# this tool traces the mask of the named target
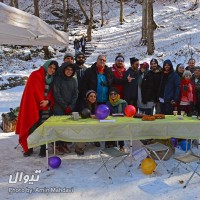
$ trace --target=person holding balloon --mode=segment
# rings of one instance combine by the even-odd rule
[[[80,105],[80,109],[79,111],[82,118],[88,118],[90,117],[95,118],[95,112],[97,105],[97,100],[96,102],[97,97],[97,93],[93,90],[88,90],[86,94],[86,98],[82,100],[81,104]],[[78,155],[84,155],[84,149],[85,143],[81,143],[81,147],[80,144],[80,142],[78,146],[77,144],[75,147],[75,151],[77,154]],[[94,142],[94,145],[98,147],[100,146],[100,143],[98,142]]]
[[[117,88],[113,87],[109,90],[109,102],[108,100],[106,104],[110,110],[110,115],[120,113],[124,113],[125,107],[127,106],[127,102],[125,100],[121,99],[120,100],[119,90],[118,92]],[[106,147],[111,147],[116,146],[116,142],[115,141],[113,142],[114,141],[108,142],[108,140],[105,144]],[[119,141],[120,150],[123,151],[124,151],[124,141]]]

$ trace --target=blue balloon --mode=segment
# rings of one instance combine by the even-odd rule
[[[185,142],[187,141],[186,140],[182,140],[184,141],[181,141],[180,145],[182,150],[185,151],[186,151],[186,144],[187,142],[187,150],[190,150],[190,146],[191,146],[189,141]]]
[[[104,119],[108,117],[110,113],[110,110],[108,106],[104,104],[100,104],[102,105],[97,106],[95,113],[95,117],[100,120]]]
[[[58,157],[56,156],[52,156],[54,157],[49,157],[48,159],[48,163],[50,167],[54,169],[58,168],[61,164],[61,159]]]

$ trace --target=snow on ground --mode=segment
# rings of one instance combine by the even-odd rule
[[[72,153],[61,156],[62,162],[61,167],[55,170],[46,171],[45,167],[46,159],[38,157],[39,147],[34,149],[34,155],[28,158],[23,158],[21,146],[14,150],[14,148],[18,143],[18,137],[12,133],[4,133],[0,132],[0,158],[1,162],[0,167],[1,171],[0,178],[0,191],[1,195],[0,199],[44,199],[48,198],[53,199],[107,199],[118,199],[167,200],[177,199],[178,200],[199,199],[199,178],[195,176],[187,188],[183,189],[183,185],[178,181],[186,181],[191,174],[182,170],[177,171],[175,175],[170,178],[164,169],[159,167],[157,176],[148,176],[143,174],[137,167],[135,161],[131,169],[133,177],[125,174],[123,165],[114,170],[112,168],[117,160],[108,166],[112,175],[114,183],[110,184],[105,171],[103,170],[96,175],[94,173],[101,163],[98,154],[99,148],[95,148],[92,144],[87,144],[84,156],[78,157],[74,152],[74,148],[72,145]],[[98,47],[87,60],[88,65],[95,61],[99,53],[107,53],[107,63],[110,67],[117,53],[124,53],[126,61],[126,67],[129,67],[129,58],[133,56],[140,58],[140,62],[148,61],[153,57],[157,58],[161,66],[164,59],[168,58],[172,59],[175,67],[180,62],[186,64],[192,53],[194,58],[199,62],[200,41],[199,32],[200,21],[199,8],[194,11],[187,11],[191,5],[191,1],[188,0],[178,1],[178,4],[170,3],[160,4],[156,1],[154,7],[154,16],[157,23],[162,26],[155,31],[155,54],[151,56],[146,56],[146,47],[138,46],[141,35],[141,5],[135,6],[132,1],[125,5],[124,10],[126,22],[121,26],[118,21],[119,5],[112,0],[106,10],[106,26],[97,29],[98,31],[93,30],[93,42]],[[0,72],[4,81],[6,76],[15,75],[29,75],[34,64],[37,68],[45,61],[41,59],[25,62],[14,59],[9,59],[0,64]],[[21,97],[24,87],[21,86],[0,92],[0,114],[9,111],[9,108],[18,106],[20,102]],[[30,177],[36,170],[42,170],[39,181],[31,185],[27,183],[19,182],[12,184],[8,183],[10,175],[15,176],[16,172],[22,172]],[[46,189],[52,187],[69,188],[73,188],[73,193],[43,193],[38,190],[46,187]],[[175,166],[175,162],[172,158],[165,163],[170,170]],[[63,54],[57,53],[59,63],[61,63]],[[185,153],[177,148],[175,155]],[[127,163],[131,162],[131,158],[127,158]],[[16,191],[17,188],[25,191]],[[37,193],[31,191],[38,189]],[[52,156],[52,148],[50,152]],[[72,41],[75,38],[71,37]],[[0,48],[0,55],[2,51]]]

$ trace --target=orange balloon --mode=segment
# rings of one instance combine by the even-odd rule
[[[156,164],[154,160],[150,158],[147,158],[143,160],[141,164],[141,169],[144,174],[149,175],[153,173],[156,167]]]
[[[129,117],[133,117],[134,116],[136,112],[136,108],[132,105],[128,105],[126,106],[124,111],[126,116]]]

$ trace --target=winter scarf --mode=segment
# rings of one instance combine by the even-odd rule
[[[120,95],[118,94],[116,99],[115,100],[111,99],[110,95],[109,97],[109,101],[112,106],[118,106],[118,113],[123,113],[122,107],[122,103],[126,103],[126,101],[121,99],[120,100]]]

